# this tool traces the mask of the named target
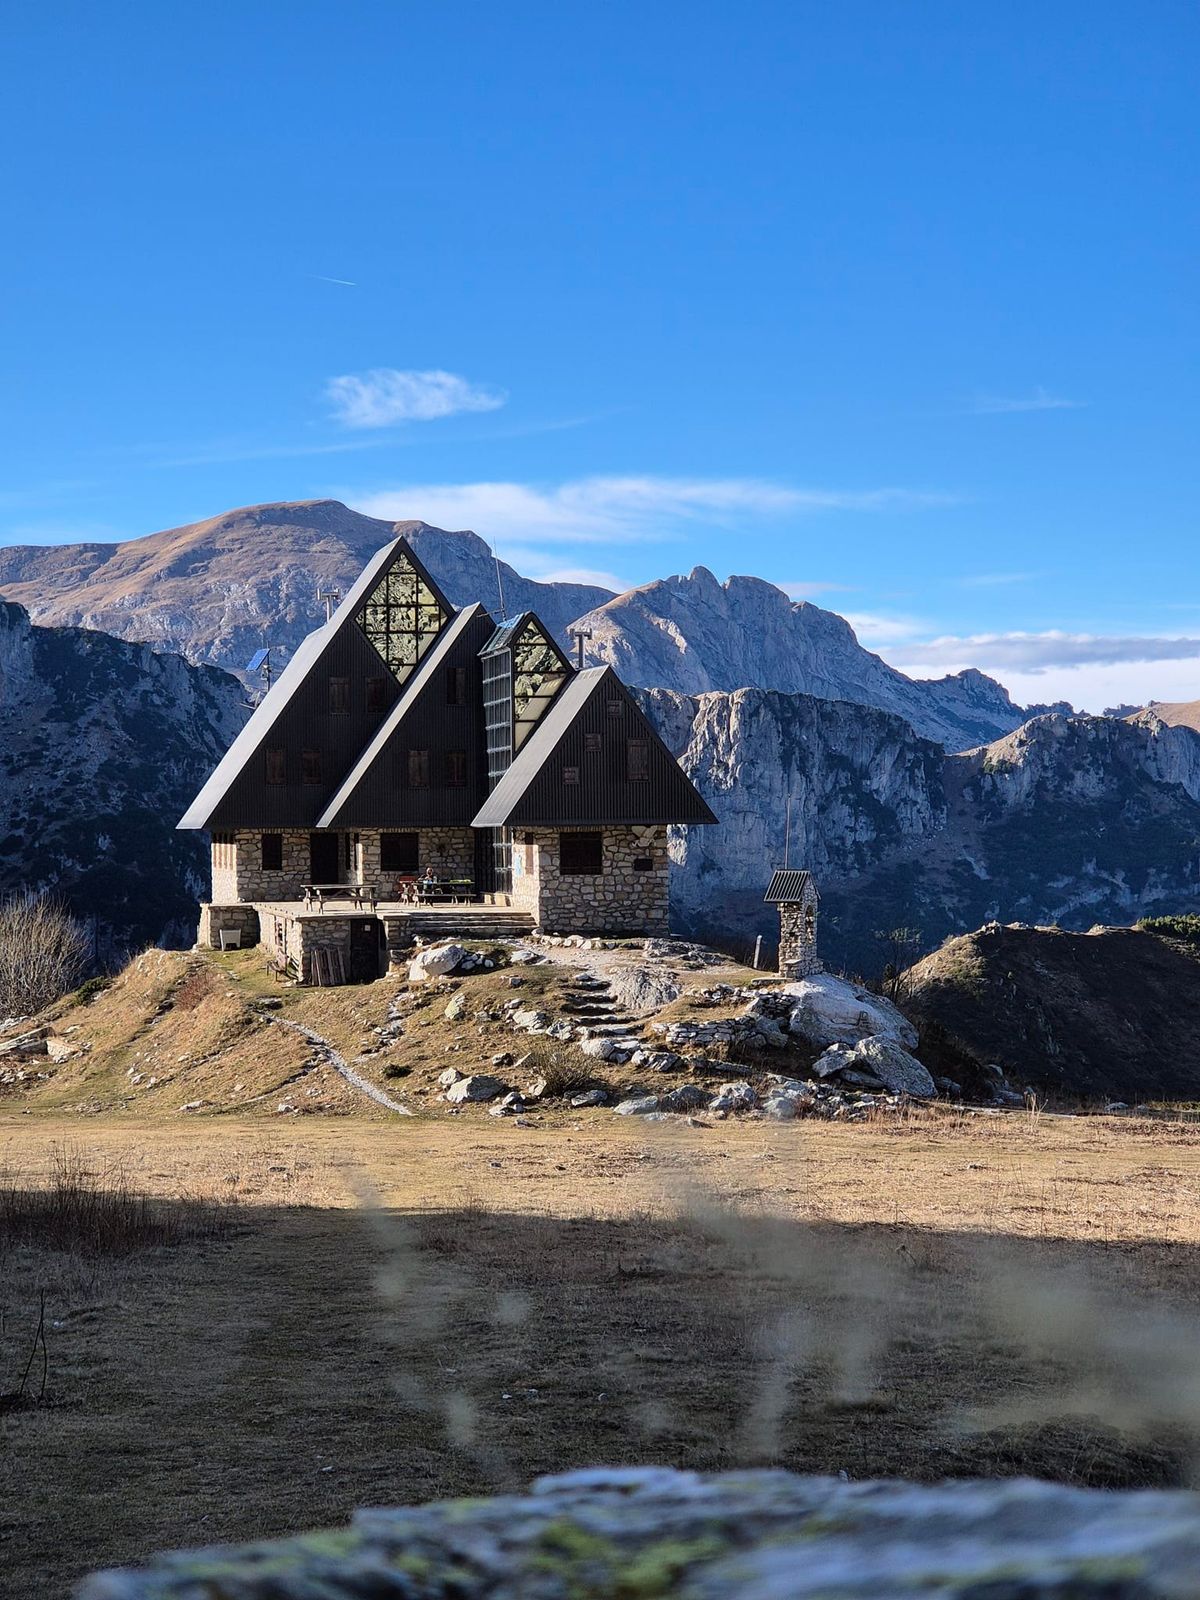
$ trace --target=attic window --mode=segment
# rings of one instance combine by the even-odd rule
[[[286,751],[282,748],[266,748],[265,753],[265,784],[270,785],[282,785],[286,783]]]
[[[610,719],[616,719],[621,717],[623,713],[623,702],[619,699],[609,699],[607,702],[607,714]]]
[[[380,580],[356,616],[357,623],[399,683],[404,683],[442,630],[449,618],[436,594],[418,573],[402,550],[384,577]]]
[[[649,740],[631,737],[627,742],[627,777],[629,782],[650,782],[649,750]]]
[[[302,782],[307,785],[320,785],[322,781],[322,758],[320,750],[306,749],[302,753]]]
[[[446,704],[453,706],[464,706],[467,701],[467,669],[463,666],[447,668],[446,677]]]
[[[457,750],[450,750],[445,753],[445,782],[447,787],[465,787],[467,780],[467,759],[465,751]]]
[[[331,676],[328,681],[329,693],[329,713],[334,714],[347,714],[350,710],[350,678],[345,676]]]
[[[430,779],[429,750],[409,749],[408,754],[407,767],[409,787],[428,787]]]
[[[368,713],[376,713],[383,712],[386,708],[386,680],[380,676],[370,676],[365,679],[365,708]]]
[[[562,781],[565,786],[578,786],[580,782],[580,770],[578,766],[564,766],[562,772]]]

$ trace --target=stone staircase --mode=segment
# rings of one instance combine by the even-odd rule
[[[588,973],[580,973],[563,985],[567,995],[558,1007],[562,1014],[592,1038],[608,1038],[618,1043],[637,1043],[642,1024],[620,1008],[612,995],[609,982]]]

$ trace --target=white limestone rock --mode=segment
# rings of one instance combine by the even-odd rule
[[[444,1097],[448,1102],[455,1104],[487,1102],[507,1092],[508,1086],[501,1080],[490,1075],[477,1073],[461,1078],[450,1086]]]
[[[447,975],[455,970],[465,955],[464,947],[453,942],[429,947],[418,952],[409,963],[408,976],[410,982],[420,982]]]
[[[789,1025],[792,1033],[817,1046],[828,1046],[837,1043],[853,1044],[869,1036],[890,1036],[909,1049],[916,1046],[918,1039],[917,1030],[890,1000],[846,979],[827,974],[817,974],[788,985],[785,992],[792,996],[794,1003]]]
[[[892,1036],[883,1034],[868,1037],[850,1045],[833,1045],[814,1064],[813,1070],[822,1078],[838,1075],[845,1082],[872,1087],[871,1078],[891,1092],[918,1098],[936,1098],[938,1090],[928,1070]]]

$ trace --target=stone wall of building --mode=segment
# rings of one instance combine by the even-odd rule
[[[780,919],[779,972],[785,978],[793,980],[808,976],[823,970],[816,950],[817,896],[811,890],[802,901],[785,903],[778,905]]]
[[[594,875],[561,874],[558,843],[562,832],[598,830],[516,829],[513,840],[512,905],[530,913],[539,927],[555,933],[663,934],[669,931],[669,865],[666,827],[621,827],[603,828],[602,872]]]
[[[213,841],[213,903],[264,902],[299,899],[304,884],[310,881],[309,835],[307,831],[282,831],[282,870],[269,872],[262,868],[262,832],[257,830],[237,830],[232,836],[233,844]]]
[[[260,941],[260,924],[257,912],[253,906],[237,904],[201,904],[197,943],[200,948],[220,949],[220,932],[237,931],[240,936],[240,947],[247,949]]]
[[[440,878],[474,878],[474,832],[468,827],[426,827],[415,830],[419,834],[418,875],[430,866]],[[386,899],[397,874],[383,871],[380,864],[381,836],[380,831],[363,831],[357,835],[354,855],[360,883],[377,883]]]

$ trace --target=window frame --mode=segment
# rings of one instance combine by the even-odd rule
[[[650,783],[650,739],[642,737],[628,737],[626,741],[626,780],[631,783]]]
[[[420,854],[420,835],[418,830],[383,830],[380,835],[380,872],[402,876],[416,876],[419,870]],[[406,843],[404,862],[398,863],[390,848],[399,840],[412,841],[410,845]]]
[[[287,784],[287,747],[266,747],[264,751],[264,783],[268,786],[282,786]]]
[[[313,787],[319,786],[324,783],[323,774],[322,751],[317,748],[302,749],[301,764],[302,785]]]
[[[467,666],[451,666],[446,668],[446,703],[448,707],[466,707],[468,698]]]
[[[260,870],[264,872],[283,872],[283,834],[279,831],[268,831],[260,833]],[[271,849],[268,851],[268,841],[271,841]]]
[[[467,752],[463,750],[446,750],[444,754],[444,785],[449,788],[463,788],[467,786]]]
[[[346,675],[330,675],[328,679],[328,710],[330,715],[340,716],[349,715],[351,708],[351,678]]]
[[[604,830],[577,830],[559,833],[559,876],[602,876],[604,871]]]
[[[387,708],[386,678],[382,675],[374,674],[366,677],[364,684],[364,709],[367,714],[382,714]]]
[[[407,752],[406,775],[408,788],[430,788],[430,753],[428,749],[416,749],[410,748]]]

